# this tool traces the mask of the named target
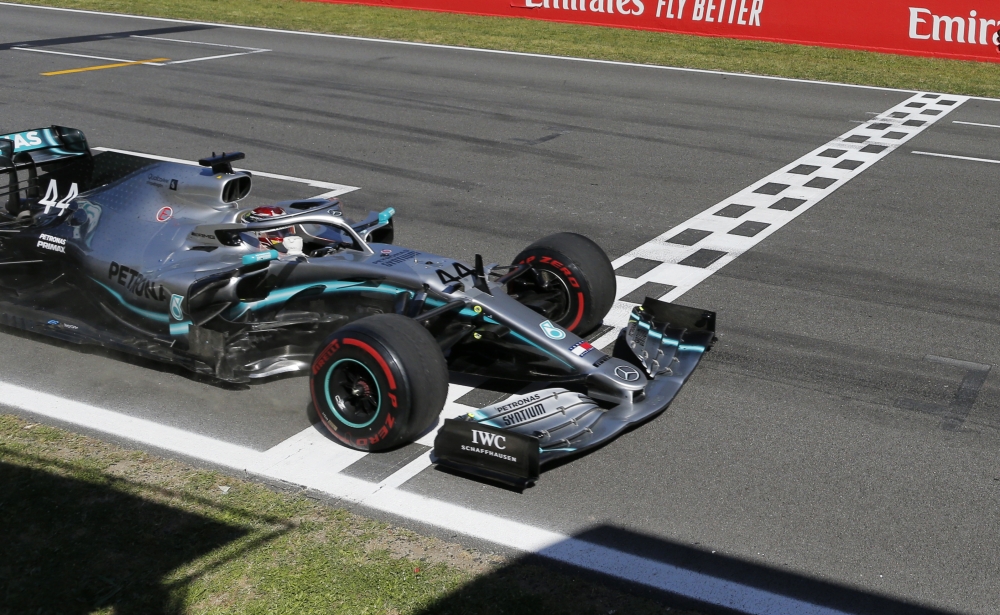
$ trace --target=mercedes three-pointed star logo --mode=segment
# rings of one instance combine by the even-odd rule
[[[614,371],[615,375],[620,379],[627,382],[633,382],[639,379],[639,371],[629,366],[617,366]]]

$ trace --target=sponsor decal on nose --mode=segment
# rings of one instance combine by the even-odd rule
[[[570,348],[570,350],[574,355],[582,357],[595,349],[589,342],[585,341],[581,341]]]
[[[550,321],[546,320],[539,325],[545,335],[551,339],[557,340],[561,340],[566,337],[566,333],[560,329]]]

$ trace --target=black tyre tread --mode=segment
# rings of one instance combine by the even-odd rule
[[[444,405],[448,388],[448,369],[446,361],[435,339],[423,326],[412,319],[398,314],[380,314],[363,318],[340,329],[338,333],[352,330],[366,333],[375,338],[396,353],[407,378],[411,401],[411,412],[403,438],[408,442],[415,438],[429,427],[436,420]]]
[[[541,238],[531,244],[521,252],[523,254],[537,248],[559,253],[575,264],[591,287],[592,299],[595,303],[594,314],[599,316],[596,323],[588,323],[586,329],[593,329],[600,324],[613,305],[617,286],[613,267],[609,259],[601,247],[588,237],[573,232],[561,232]],[[514,262],[522,259],[519,253]]]

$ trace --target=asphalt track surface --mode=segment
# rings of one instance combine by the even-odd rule
[[[860,612],[913,612],[913,604],[951,613],[1000,613],[1000,386],[994,366],[1000,364],[1000,279],[994,269],[1000,223],[996,207],[999,165],[912,151],[1000,161],[1000,102],[972,99],[683,296],[682,303],[717,310],[721,339],[665,414],[597,451],[544,473],[539,485],[520,494],[428,469],[406,483],[404,489],[624,550],[751,582],[766,576],[817,597],[836,593],[839,609]],[[245,151],[247,168],[362,187],[344,198],[349,215],[394,206],[400,244],[445,254],[505,263],[535,238],[567,229],[591,236],[615,259],[909,97],[913,93],[292,35],[0,6],[0,132],[56,124],[82,128],[93,145],[193,160],[213,151]],[[291,378],[245,388],[222,387],[158,365],[76,349],[4,329],[0,336],[4,381],[265,451],[310,426],[305,380]],[[186,59],[223,54],[218,49],[133,35],[269,50],[168,66],[132,66],[50,76],[39,74],[97,65],[103,61],[15,49],[14,45],[117,60]],[[311,196],[317,189],[267,179],[255,184],[255,201]],[[387,474],[375,463],[362,471],[377,481]]]

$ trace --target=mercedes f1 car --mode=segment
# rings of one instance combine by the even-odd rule
[[[537,479],[540,465],[596,446],[664,410],[714,341],[715,313],[648,299],[634,310],[610,357],[584,339],[600,326],[614,300],[615,276],[609,259],[594,242],[578,234],[560,233],[532,243],[507,266],[485,265],[479,254],[469,263],[394,245],[393,209],[372,213],[357,223],[346,218],[338,199],[291,200],[253,209],[239,204],[251,191],[252,173],[231,167],[243,154],[212,155],[194,166],[108,152],[93,153],[81,131],[54,126],[0,136],[0,323],[76,343],[95,345],[173,364],[228,382],[246,382],[292,372],[307,374],[315,410],[330,434],[345,447],[375,452],[411,443],[436,425],[445,401],[450,371],[538,384],[529,392],[443,423],[435,439],[435,458],[440,465],[511,484],[527,484]]]

